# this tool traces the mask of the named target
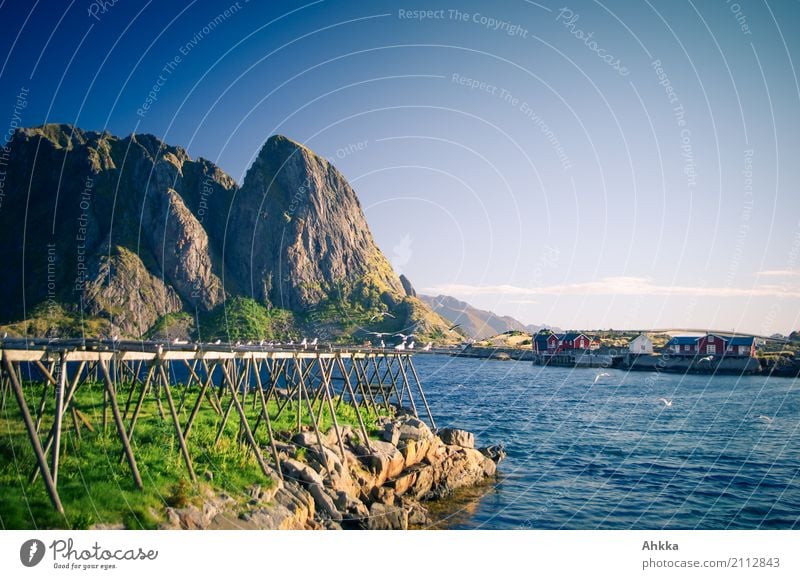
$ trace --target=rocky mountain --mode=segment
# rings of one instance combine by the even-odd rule
[[[510,331],[522,331],[532,333],[539,331],[543,326],[531,325],[526,325],[510,316],[499,316],[493,312],[476,308],[467,303],[450,296],[443,295],[433,296],[419,295],[420,299],[453,325],[458,324],[468,338],[483,339]]]
[[[124,138],[65,125],[48,125],[17,130],[5,147],[0,202],[0,255],[7,274],[0,286],[0,323],[38,320],[38,325],[17,324],[12,328],[21,334],[42,326],[42,319],[56,320],[50,333],[84,333],[90,329],[139,337],[175,318],[205,339],[220,328],[202,328],[204,320],[225,320],[224,309],[228,303],[243,304],[253,316],[268,323],[276,311],[290,314],[298,331],[326,332],[331,340],[358,335],[358,330],[416,328],[420,334],[444,335],[448,324],[408,291],[374,242],[356,194],[336,168],[304,146],[280,135],[268,138],[241,185],[205,158],[191,159],[183,148],[167,145],[154,136],[134,134]]]

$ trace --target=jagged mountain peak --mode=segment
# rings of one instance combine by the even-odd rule
[[[236,252],[248,257],[234,273],[253,294],[277,306],[293,309],[303,309],[322,303],[333,293],[346,296],[363,287],[374,288],[388,300],[400,300],[404,294],[400,280],[374,242],[356,194],[338,170],[308,148],[284,136],[276,135],[267,140],[246,176],[233,208],[232,226],[247,233],[244,246],[235,247]],[[271,235],[265,235],[265,227],[271,228]]]
[[[349,333],[374,319],[376,312],[390,312],[398,328],[417,327],[433,333],[446,331],[448,325],[415,297],[409,281],[404,285],[374,241],[355,191],[336,167],[304,145],[282,135],[273,135],[263,144],[241,187],[219,167],[205,159],[192,160],[184,148],[168,144],[152,134],[132,134],[121,139],[106,132],[86,131],[68,124],[50,124],[16,131],[9,145],[9,157],[0,222],[0,260],[13,271],[25,271],[25,277],[0,283],[0,323],[24,319],[43,304],[58,304],[64,311],[105,320],[125,334],[140,337],[166,317],[188,312],[192,319],[223,307],[228,298],[250,298],[263,308],[276,307],[291,311],[306,325],[317,308],[330,313],[324,323]],[[52,224],[54,228],[30,227],[31,223]]]

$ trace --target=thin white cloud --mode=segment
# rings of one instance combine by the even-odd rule
[[[423,291],[458,296],[489,295],[516,296],[568,295],[578,295],[587,296],[591,295],[668,296],[725,297],[770,297],[793,298],[800,297],[800,287],[796,286],[772,284],[760,284],[750,288],[709,287],[697,286],[671,286],[654,284],[650,278],[621,276],[603,278],[597,281],[528,288],[511,285],[490,285],[446,284],[426,289]]]
[[[800,270],[784,269],[779,269],[777,270],[763,270],[756,273],[757,276],[780,277],[795,277],[800,276]]]

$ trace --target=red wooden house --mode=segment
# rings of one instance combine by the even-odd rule
[[[727,344],[727,340],[721,336],[713,334],[708,334],[699,338],[697,345],[697,353],[702,356],[714,355],[715,356],[722,356],[725,352]]]
[[[562,334],[550,334],[547,339],[547,353],[551,354],[555,354],[566,351],[579,350],[589,350],[592,346],[592,339],[588,336],[582,333],[576,332],[570,332]]]
[[[755,357],[755,338],[751,336],[739,336],[708,334],[698,340],[699,354],[706,356],[707,355],[734,357]]]

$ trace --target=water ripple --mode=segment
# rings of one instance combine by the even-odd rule
[[[702,529],[800,529],[800,391],[797,380],[757,377],[655,375],[608,370],[611,375],[594,385],[595,370],[534,367],[529,363],[487,361],[420,355],[414,360],[439,427],[452,426],[473,430],[480,445],[504,442],[508,452],[499,483],[463,516],[452,517],[454,528],[614,529],[643,528]],[[671,408],[658,401],[661,396],[673,401]],[[772,417],[771,424],[759,416]]]

